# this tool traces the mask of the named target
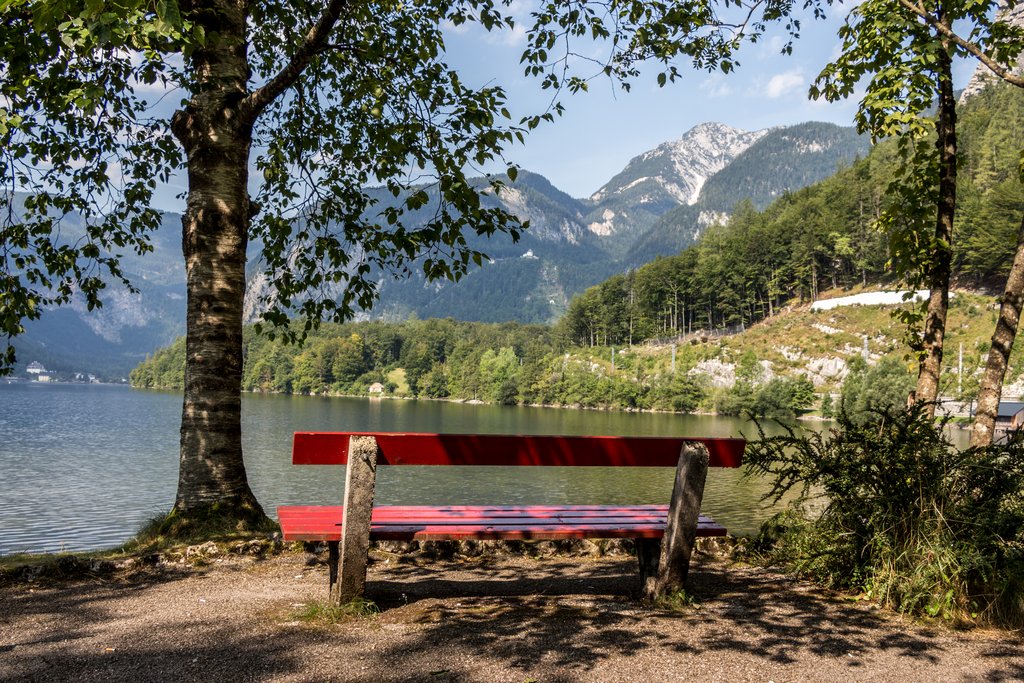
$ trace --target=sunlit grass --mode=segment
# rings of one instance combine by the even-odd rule
[[[340,605],[322,601],[316,601],[304,604],[295,614],[296,619],[313,624],[331,624],[342,623],[356,619],[364,619],[376,616],[380,611],[379,607],[372,601],[362,598],[356,598],[349,602]]]

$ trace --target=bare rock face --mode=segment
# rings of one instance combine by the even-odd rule
[[[715,388],[728,388],[733,386],[736,382],[736,368],[734,364],[721,361],[717,359],[709,359],[699,362],[689,373],[691,376],[706,375],[710,385]]]
[[[1004,386],[1002,393],[1002,398],[1016,397],[1020,397],[1024,396],[1024,373],[1023,375],[1018,376],[1015,381]]]
[[[969,82],[961,94],[959,104],[963,103],[999,79],[985,65],[978,64]],[[1005,1],[1001,3],[998,20],[1019,27],[1024,27],[1024,4],[1018,4],[1007,8]],[[1024,71],[1024,54],[1017,61],[1015,71],[1019,72]]]
[[[815,358],[807,362],[804,373],[807,378],[811,380],[815,387],[819,387],[829,383],[837,383],[842,381],[847,375],[849,371],[846,361],[841,358]]]

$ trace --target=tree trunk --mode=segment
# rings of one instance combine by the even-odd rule
[[[939,99],[936,128],[939,157],[939,188],[933,251],[927,274],[930,293],[924,327],[923,342],[923,358],[920,365],[916,391],[916,401],[926,402],[928,416],[934,416],[939,387],[948,304],[948,294],[951,271],[953,225],[956,195],[956,113],[949,50],[940,53],[937,77]]]
[[[978,405],[971,431],[971,446],[986,446],[992,444],[1003,382],[1018,326],[1024,298],[1024,220],[1023,218],[1018,233],[1017,247],[1002,297],[1000,313],[992,339],[985,370],[978,397]]]
[[[235,108],[246,92],[249,71],[245,36],[247,4],[244,0],[214,0],[192,14],[195,20],[205,24],[207,36],[218,36],[191,55],[190,71],[198,76],[193,98],[172,118],[172,130],[185,149],[188,161],[188,205],[183,218],[183,247],[187,278],[187,319],[185,384],[181,428],[179,480],[174,512],[184,518],[201,515],[214,508],[223,517],[258,521],[266,519],[248,484],[242,456],[241,431],[242,315],[245,284],[246,243],[252,211],[247,188],[252,122],[243,120]]]

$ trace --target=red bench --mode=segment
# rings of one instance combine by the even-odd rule
[[[547,540],[573,538],[635,538],[645,594],[652,596],[683,585],[695,537],[725,535],[726,529],[698,512],[708,466],[739,467],[745,445],[742,439],[699,439],[663,437],[462,435],[407,433],[294,433],[293,464],[347,465],[346,488],[342,506],[280,506],[277,511],[285,540],[327,541],[329,548],[331,598],[342,603],[363,595],[369,540],[440,540],[463,539]],[[676,467],[676,479],[671,502],[663,505],[531,505],[373,506],[376,465]]]

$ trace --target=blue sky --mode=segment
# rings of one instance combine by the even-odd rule
[[[833,104],[807,99],[808,87],[826,63],[839,54],[840,42],[836,32],[850,6],[832,5],[827,21],[804,20],[800,39],[795,42],[792,56],[780,54],[784,39],[781,31],[743,49],[739,56],[741,67],[728,75],[685,69],[683,79],[659,89],[651,67],[627,94],[603,79],[594,80],[589,92],[576,96],[562,95],[567,114],[531,134],[525,145],[509,150],[507,158],[524,168],[544,175],[558,187],[576,197],[589,196],[626,165],[631,158],[666,141],[676,139],[699,122],[714,121],[747,130],[811,121],[825,121],[852,126],[856,99]],[[536,80],[524,77],[518,62],[524,43],[522,31],[493,35],[473,28],[459,32],[449,31],[447,41],[450,63],[463,71],[471,84],[500,83],[507,89],[513,107],[529,112],[544,108],[552,96]],[[956,88],[965,86],[975,64],[963,61],[956,64]]]
[[[852,126],[857,99],[834,103],[808,100],[808,87],[825,64],[839,54],[840,42],[836,34],[851,4],[830,7],[830,17],[822,21],[805,20],[791,55],[780,54],[784,39],[781,31],[755,44],[747,44],[739,54],[740,67],[728,75],[681,68],[683,78],[662,88],[655,82],[656,65],[651,65],[627,94],[604,77],[592,81],[589,92],[573,96],[566,92],[559,98],[566,107],[565,115],[531,133],[524,144],[507,149],[506,160],[547,177],[555,186],[576,197],[588,197],[621,170],[630,159],[666,141],[677,139],[697,123],[714,120],[746,131],[814,120]],[[525,44],[524,26],[528,24],[529,1],[513,0],[512,11],[524,19],[514,32],[488,33],[473,24],[446,30],[447,59],[469,85],[500,84],[506,89],[512,114],[538,113],[547,107],[553,94],[540,88],[539,79],[525,77],[519,59]],[[158,190],[155,205],[163,210],[182,211],[185,203],[174,196],[184,190],[183,174]],[[959,60],[955,65],[956,88],[965,86],[974,70],[973,61]],[[593,44],[581,43],[578,50],[598,50]],[[497,164],[486,171],[502,171],[504,166]]]

